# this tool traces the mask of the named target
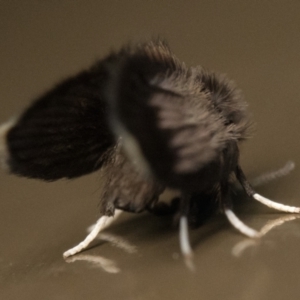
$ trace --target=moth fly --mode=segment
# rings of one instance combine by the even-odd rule
[[[247,180],[239,163],[239,143],[248,138],[251,120],[247,111],[247,105],[235,84],[224,75],[209,71],[200,66],[196,67],[188,67],[175,56],[164,41],[158,40],[131,46],[125,46],[120,51],[111,53],[87,70],[65,80],[39,98],[17,119],[3,125],[0,129],[0,152],[3,163],[10,172],[22,176],[50,181],[66,178],[71,179],[103,168],[105,175],[105,182],[100,201],[100,217],[96,225],[83,242],[64,253],[64,257],[71,256],[85,249],[93,239],[123,211],[139,213],[146,210],[155,213],[173,213],[179,215],[180,247],[185,257],[190,257],[192,253],[188,236],[188,225],[198,225],[218,209],[224,212],[230,223],[239,231],[249,237],[258,237],[259,233],[246,225],[234,214],[229,194],[233,181],[239,182],[248,196],[270,207],[284,212],[299,213],[300,209],[274,202],[256,193]],[[159,202],[159,196],[167,189],[175,190],[180,196],[169,205]]]

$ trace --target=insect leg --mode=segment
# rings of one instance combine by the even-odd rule
[[[193,271],[195,268],[194,269],[193,258],[193,252],[190,243],[189,239],[188,224],[188,213],[190,202],[190,195],[186,194],[181,196],[180,203],[180,213],[179,232],[179,236],[180,248],[182,253],[184,257],[185,262],[188,268]]]
[[[186,257],[190,257],[193,255],[192,250],[190,245],[188,229],[188,222],[187,217],[188,216],[184,215],[180,217],[180,227],[179,234],[180,246],[182,254]]]
[[[66,258],[80,252],[88,247],[88,246],[97,236],[100,232],[109,226],[118,218],[122,211],[120,210],[115,210],[115,212],[114,216],[101,216],[92,230],[83,241],[79,243],[79,244],[63,253],[63,257]]]
[[[234,227],[240,232],[245,235],[252,238],[258,237],[261,235],[257,231],[248,226],[244,223],[236,216],[232,210],[232,209],[227,206],[224,207],[224,212],[227,218],[232,225]]]
[[[224,212],[228,220],[232,225],[235,228],[240,232],[245,235],[252,238],[257,237],[259,237],[259,233],[255,230],[248,226],[239,219],[235,214],[232,209],[232,202],[228,195],[228,187],[227,183],[222,183],[220,184],[219,195],[220,199],[223,206]]]
[[[255,191],[250,184],[246,178],[240,166],[237,166],[236,171],[236,176],[238,180],[241,184],[248,196],[249,196],[269,207],[276,210],[289,213],[300,213],[300,207],[289,206],[276,202],[264,197],[257,193]]]
[[[284,166],[277,170],[265,173],[257,177],[252,180],[250,180],[251,184],[253,187],[257,187],[263,185],[264,185],[272,181],[276,180],[280,178],[288,175],[295,167],[295,163],[292,161],[288,161]]]

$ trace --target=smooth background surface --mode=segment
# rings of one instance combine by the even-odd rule
[[[300,112],[300,1],[115,1],[87,1],[0,1],[0,122],[5,121],[21,112],[32,100],[60,80],[90,65],[97,59],[130,40],[138,41],[159,35],[165,37],[175,54],[189,65],[200,65],[226,73],[237,82],[244,92],[257,125],[256,134],[242,146],[242,166],[250,177],[284,165],[287,160],[294,160],[298,168],[289,176],[259,189],[264,195],[291,204],[300,205],[300,146],[299,142]],[[125,249],[117,248],[113,242],[98,243],[77,259],[99,259],[97,264],[86,261],[64,262],[61,253],[84,238],[86,228],[97,219],[101,177],[99,173],[69,182],[61,181],[51,184],[9,176],[3,170],[0,174],[0,299],[49,299],[53,300],[102,299],[219,299],[260,300],[299,299],[300,291],[300,220],[291,221],[273,229],[258,243],[248,241],[230,227],[223,216],[218,216],[190,234],[195,253],[196,273],[191,273],[184,264],[179,254],[177,231],[171,225],[171,220],[148,215],[127,216],[106,232],[125,239]],[[241,197],[237,200],[245,203],[238,214],[246,223],[258,229],[268,221],[283,216]]]

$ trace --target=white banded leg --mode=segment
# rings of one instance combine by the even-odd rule
[[[226,207],[224,210],[224,212],[226,216],[229,221],[233,226],[235,228],[240,232],[245,235],[249,237],[254,238],[260,237],[260,236],[259,232],[258,232],[245,224],[238,218],[230,208]]]
[[[192,271],[194,272],[195,270],[195,266],[193,260],[193,252],[190,243],[189,238],[188,225],[188,221],[187,216],[183,215],[180,219],[179,238],[181,252],[184,258],[185,263],[188,268]]]
[[[92,230],[83,241],[79,243],[79,244],[63,253],[63,257],[66,258],[80,252],[86,248],[87,248],[90,243],[95,239],[100,232],[112,224],[118,217],[121,213],[123,211],[119,210],[115,210],[115,212],[114,216],[104,216],[100,217],[96,224]]]
[[[300,213],[300,207],[297,207],[285,205],[271,200],[265,197],[264,197],[257,193],[254,193],[252,197],[256,200],[265,205],[273,209],[284,212],[291,213]]]
[[[264,233],[263,231],[259,232],[253,229],[242,222],[234,213],[230,208],[226,207],[225,206],[224,211],[224,212],[227,218],[232,225],[239,231],[243,234],[249,237],[254,238],[260,237],[265,234]],[[281,211],[291,213],[300,213],[300,208],[291,206],[283,205],[283,204],[272,201],[256,193],[253,196],[253,198],[265,205],[271,208]]]
[[[249,196],[253,198],[263,204],[273,209],[284,212],[291,213],[300,213],[300,207],[297,207],[285,205],[271,200],[265,197],[264,197],[257,193],[255,191],[249,183],[244,174],[240,166],[237,166],[236,171],[236,176],[238,180],[241,184],[248,196]]]
[[[193,254],[192,249],[190,245],[188,227],[188,221],[186,216],[182,216],[180,219],[179,239],[180,243],[180,248],[182,253],[184,257],[192,257]]]
[[[300,217],[299,215],[285,215],[272,221],[268,221],[267,224],[262,227],[260,231],[259,230],[260,237],[262,237],[268,233],[269,231],[278,226],[280,226],[285,223],[296,219],[299,219]],[[258,241],[250,238],[247,238],[237,243],[232,249],[232,254],[237,257],[241,256],[241,255],[248,247],[257,245]]]
[[[181,214],[179,226],[179,240],[181,252],[184,258],[185,263],[188,268],[192,271],[195,271],[195,268],[193,260],[193,252],[190,243],[189,238],[188,217],[190,207],[190,203],[191,195],[187,193],[187,194],[183,193],[181,196],[180,203],[180,214]]]

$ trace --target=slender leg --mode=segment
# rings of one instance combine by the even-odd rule
[[[239,219],[235,214],[232,209],[232,203],[229,197],[228,196],[228,187],[226,182],[225,184],[221,184],[220,189],[220,195],[219,195],[221,202],[223,205],[224,212],[228,220],[232,225],[235,228],[240,232],[245,235],[252,238],[259,237],[259,233],[255,230],[248,226]]]
[[[229,207],[225,207],[224,210],[224,212],[226,216],[229,221],[233,226],[234,227],[243,234],[249,237],[253,238],[258,237],[260,236],[259,232],[258,232],[245,224],[239,219]]]
[[[300,217],[299,215],[285,215],[272,221],[268,221],[266,225],[263,226],[259,232],[260,236],[261,237],[262,237],[268,233],[269,231],[278,226],[280,226],[285,223],[296,219],[299,219]],[[259,241],[252,239],[247,238],[237,243],[232,249],[232,254],[237,257],[241,255],[247,247],[258,245],[257,242]]]
[[[265,173],[257,177],[250,181],[252,186],[252,187],[256,187],[267,184],[268,183],[272,181],[276,180],[280,178],[288,175],[295,167],[295,163],[292,161],[288,161],[284,166],[277,170]]]
[[[188,229],[188,224],[187,215],[186,217],[185,215],[180,217],[180,226],[179,235],[180,245],[181,251],[185,258],[186,257],[191,257],[193,254],[192,249],[190,245]]]
[[[193,252],[190,243],[189,239],[188,224],[188,215],[190,203],[190,195],[182,195],[181,199],[180,200],[180,215],[179,232],[179,236],[180,248],[182,253],[184,257],[185,262],[188,268],[192,271],[196,270],[195,269],[193,262]]]
[[[119,210],[116,210],[114,216],[109,217],[107,216],[101,216],[92,230],[83,241],[79,243],[79,244],[63,253],[63,257],[66,258],[80,252],[88,247],[89,244],[96,238],[100,231],[104,230],[106,228],[112,224],[118,217],[121,213],[123,211]]]
[[[257,193],[255,191],[249,183],[244,174],[240,166],[237,166],[236,171],[236,176],[238,180],[241,184],[248,196],[249,196],[260,202],[265,205],[273,209],[284,212],[293,213],[300,213],[300,207],[289,206],[276,202],[264,197]]]

